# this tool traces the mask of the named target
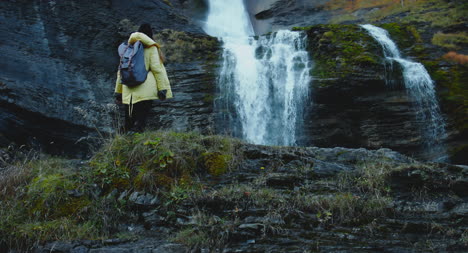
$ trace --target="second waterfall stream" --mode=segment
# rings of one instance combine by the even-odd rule
[[[391,40],[387,31],[379,27],[368,24],[361,26],[381,45],[386,60],[391,64],[396,61],[401,67],[404,84],[408,94],[412,99],[414,104],[414,108],[421,133],[422,142],[426,148],[427,157],[433,160],[443,161],[447,161],[447,155],[444,143],[446,137],[445,122],[441,114],[435,91],[434,83],[424,66],[420,63],[403,58],[395,43]]]
[[[248,15],[243,0],[231,0],[228,7],[225,0],[210,0],[208,17],[204,29],[209,34],[220,38],[223,43],[223,61],[218,81],[220,96],[214,103],[219,115],[220,125],[230,126],[222,130],[244,139],[254,144],[275,145],[298,145],[297,135],[301,133],[304,111],[308,98],[311,79],[309,75],[311,64],[306,48],[306,36],[302,33],[282,30],[272,34],[256,38]]]

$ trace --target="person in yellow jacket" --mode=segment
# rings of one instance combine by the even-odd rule
[[[152,105],[152,101],[157,99],[164,100],[173,97],[170,84],[164,64],[163,57],[158,44],[153,39],[152,27],[148,24],[142,24],[137,32],[132,33],[128,41],[129,44],[133,44],[137,41],[141,41],[145,48],[144,53],[145,65],[148,72],[145,82],[135,87],[129,87],[121,83],[121,79],[120,72],[117,73],[117,79],[115,89],[116,99],[116,103],[125,105],[126,110],[124,132],[134,131],[135,132],[142,132],[146,126],[147,118]]]

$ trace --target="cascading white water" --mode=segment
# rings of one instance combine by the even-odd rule
[[[402,58],[397,46],[390,38],[388,32],[384,29],[368,24],[361,26],[382,46],[385,58],[391,63],[395,62],[399,63],[402,68],[404,83],[408,93],[413,100],[416,108],[417,117],[420,123],[420,127],[424,143],[430,156],[432,156],[440,161],[446,161],[448,156],[444,142],[446,137],[445,122],[441,115],[434,87],[434,83],[424,66],[420,63],[415,62]]]
[[[218,108],[223,114],[230,128],[240,128],[238,135],[250,142],[257,144],[278,145],[296,145],[298,129],[302,121],[304,105],[308,96],[308,87],[311,80],[309,75],[310,67],[308,54],[305,49],[305,35],[298,32],[282,31],[266,36],[261,36],[257,40],[253,38],[253,30],[242,0],[231,0],[228,7],[225,0],[209,0],[209,8],[210,8],[205,30],[210,35],[220,37],[224,43],[223,64],[218,80],[221,96],[216,102]]]
[[[254,34],[253,28],[249,17],[244,5],[244,0],[232,0],[228,1],[224,0],[209,0],[209,12],[204,29],[207,33],[213,36],[225,38],[226,37],[240,38],[248,36],[253,36]]]

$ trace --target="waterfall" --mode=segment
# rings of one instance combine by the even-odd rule
[[[220,90],[220,97],[216,99],[215,104],[216,109],[221,114],[220,119],[227,126],[225,130],[254,144],[277,145],[297,145],[297,136],[300,132],[305,104],[309,93],[308,89],[311,79],[309,75],[310,69],[310,62],[306,47],[306,36],[302,33],[283,30],[266,36],[261,36],[257,39],[253,38],[254,32],[242,0],[231,0],[228,5],[224,0],[210,0],[208,18],[204,29],[210,35],[220,37],[223,42],[223,63],[218,80],[218,86]]]
[[[415,62],[402,58],[397,46],[390,38],[388,32],[384,29],[369,24],[361,25],[382,47],[384,55],[390,64],[397,62],[401,67],[404,82],[407,92],[414,102],[417,119],[421,130],[422,140],[428,154],[427,155],[440,161],[445,161],[448,159],[446,148],[444,144],[446,137],[445,122],[441,115],[434,87],[434,83],[426,69],[421,63]]]
[[[254,35],[254,31],[247,12],[244,5],[244,0],[232,0],[228,1],[224,0],[209,0],[209,12],[204,29],[209,35],[223,38],[228,37],[239,38]]]

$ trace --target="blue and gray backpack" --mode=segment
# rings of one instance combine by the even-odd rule
[[[122,43],[119,47],[118,50],[120,57],[120,63],[119,67],[121,78],[121,83],[129,87],[133,87],[137,86],[141,84],[146,80],[148,72],[145,66],[144,52],[144,48],[143,44],[139,41],[131,45],[126,42]]]

